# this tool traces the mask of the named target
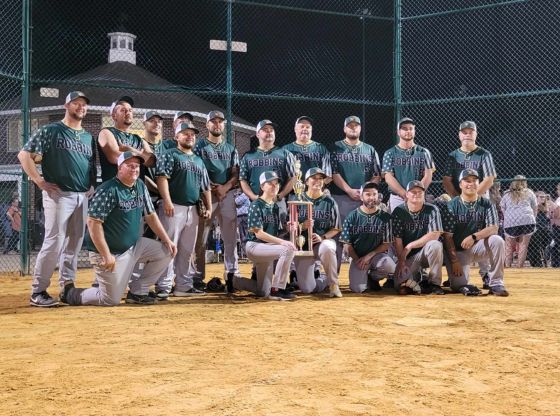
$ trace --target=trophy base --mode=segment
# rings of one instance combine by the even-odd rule
[[[312,251],[307,251],[299,250],[295,252],[295,257],[299,257],[314,256],[314,252]]]

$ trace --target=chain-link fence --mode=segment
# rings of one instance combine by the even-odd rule
[[[353,0],[185,1],[171,0],[148,9],[131,0],[116,2],[43,2],[24,0],[3,3],[0,29],[4,42],[0,67],[0,124],[2,135],[0,186],[4,238],[10,230],[4,213],[12,196],[26,191],[16,156],[25,136],[22,115],[29,111],[29,130],[64,117],[63,97],[71,90],[80,89],[92,99],[83,125],[95,138],[102,128],[114,124],[108,111],[113,100],[126,93],[135,99],[135,119],[130,131],[143,134],[141,118],[146,110],[157,110],[164,116],[163,137],[173,136],[172,117],[177,109],[193,112],[197,126],[205,136],[205,115],[212,109],[222,109],[232,120],[228,137],[242,154],[251,147],[256,123],[266,117],[278,123],[277,144],[284,144],[295,140],[293,129],[296,118],[304,114],[314,119],[313,139],[329,146],[343,137],[343,118],[352,114],[362,118],[362,139],[375,146],[380,156],[395,142],[395,118],[401,114],[417,120],[417,142],[433,151],[438,169],[430,193],[442,194],[441,177],[447,154],[459,146],[458,125],[469,118],[478,123],[478,143],[492,152],[502,188],[507,188],[513,175],[525,174],[532,189],[555,195],[559,174],[553,126],[558,110],[558,32],[554,23],[560,12],[554,1],[467,1]],[[43,221],[41,195],[32,183],[24,198],[28,212],[24,220],[31,263],[42,242]],[[30,271],[14,249],[0,258],[0,270]],[[22,13],[31,6],[30,25],[22,25]],[[30,82],[25,83],[25,56],[30,57]],[[20,49],[27,30],[31,35],[30,48]],[[22,85],[30,88],[28,107],[22,97]],[[88,265],[83,255],[79,264]]]

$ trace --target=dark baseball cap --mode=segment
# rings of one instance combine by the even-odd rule
[[[479,179],[479,175],[477,171],[474,169],[469,169],[471,168],[462,170],[459,176],[459,182],[466,178],[470,176],[477,177],[475,178]]]
[[[360,125],[361,125],[361,121],[359,117],[357,116],[349,116],[345,118],[344,123],[344,127],[345,127],[352,122],[354,122]]]
[[[65,102],[66,104],[74,100],[79,98],[83,98],[86,102],[88,105],[90,102],[89,98],[82,92],[80,91],[71,91],[66,97]]]
[[[257,133],[263,128],[268,125],[272,126],[275,130],[277,126],[277,125],[271,121],[267,119],[259,121],[256,127],[256,131]]]
[[[112,114],[116,106],[121,103],[124,102],[128,103],[131,107],[134,107],[134,103],[133,99],[129,96],[123,96],[113,102],[110,108],[110,114]]]
[[[420,188],[424,191],[425,191],[425,187],[422,182],[417,180],[414,180],[407,183],[406,190],[407,192],[413,189],[414,188]]]
[[[173,121],[175,122],[178,118],[185,116],[186,116],[191,120],[189,121],[193,121],[194,118],[192,114],[186,111],[177,111],[174,115]]]
[[[119,166],[124,162],[129,159],[133,158],[137,158],[139,160],[140,164],[144,164],[144,160],[137,153],[128,151],[120,154],[117,161],[117,166]]]
[[[328,177],[327,176],[321,168],[317,167],[313,167],[313,168],[308,169],[305,175],[305,180],[306,180],[311,177],[320,174],[324,178]]]
[[[360,194],[364,192],[365,190],[370,189],[374,189],[379,190],[379,186],[377,183],[373,182],[368,182],[364,184],[363,184],[360,189]]]
[[[273,180],[279,180],[279,178],[276,172],[274,171],[266,171],[262,173],[261,173],[259,177],[259,182],[261,185],[265,183],[265,182],[269,182]]]
[[[222,111],[216,110],[215,110],[208,112],[206,120],[207,122],[215,118],[219,118],[223,120],[225,120],[225,117]]]
[[[301,116],[296,120],[295,124],[298,124],[303,121],[308,121],[309,123],[309,124],[313,125],[313,119],[311,117],[305,116]]]
[[[144,113],[143,120],[144,122],[149,120],[154,117],[158,117],[159,119],[163,119],[163,118],[159,113],[159,112],[152,110],[151,110]]]
[[[400,129],[403,124],[410,124],[414,125],[416,124],[413,119],[406,117],[402,118],[401,118],[398,123],[398,129]]]
[[[188,129],[193,130],[197,135],[199,132],[199,130],[191,123],[180,123],[175,129],[175,134],[177,134],[183,131]]]
[[[464,121],[464,122],[460,124],[460,131],[462,131],[464,129],[472,129],[476,131],[477,129],[476,123],[473,121]]]

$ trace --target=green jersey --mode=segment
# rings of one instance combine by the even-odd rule
[[[462,251],[461,242],[469,236],[489,226],[495,225],[499,225],[499,220],[497,210],[494,204],[488,199],[480,196],[476,201],[470,202],[466,202],[462,200],[461,196],[457,196],[447,203],[447,210],[443,210],[444,226],[445,232],[452,233],[455,246],[457,251]]]
[[[260,197],[251,203],[248,213],[248,236],[247,241],[266,243],[264,241],[260,240],[256,237],[255,232],[260,229],[269,234],[276,237],[279,233],[280,227],[279,209],[276,203],[269,204]]]
[[[89,204],[88,216],[94,219],[102,221],[105,240],[112,254],[122,254],[134,245],[140,237],[141,218],[154,212],[154,207],[144,182],[138,179],[132,187],[126,186],[116,177],[101,184],[96,190],[94,195]],[[84,242],[86,248],[91,251],[97,251],[88,230],[86,232]]]
[[[245,153],[240,163],[240,180],[246,181],[257,196],[261,192],[259,178],[262,172],[271,171],[275,171],[279,178],[280,186],[281,190],[287,181],[294,177],[294,156],[287,150],[278,147],[274,147],[270,150],[266,151],[259,149]]]
[[[108,127],[104,129],[108,129],[114,136],[118,145],[126,145],[131,147],[140,151],[143,149],[142,142],[142,138],[136,134],[122,131],[114,127]],[[98,143],[99,159],[101,170],[101,177],[103,182],[116,176],[117,172],[117,165],[110,163]],[[140,177],[143,178],[145,170],[142,165],[141,169],[141,173]]]
[[[210,190],[210,182],[206,168],[201,158],[194,154],[186,154],[177,148],[164,152],[157,162],[156,167],[156,177],[165,176],[168,180],[169,192],[173,203],[186,206],[191,206],[197,203],[200,198],[200,192]]]
[[[177,142],[175,139],[171,138],[172,139],[165,139],[161,141],[164,152],[166,150],[172,149],[177,147]]]
[[[206,138],[199,138],[196,142],[193,152],[202,159],[206,167],[211,183],[222,185],[232,178],[232,167],[239,167],[239,159],[237,150],[232,144],[222,140],[219,144],[215,144]]]
[[[292,153],[296,159],[300,161],[302,176],[304,178],[306,173],[310,168],[317,167],[321,168],[328,177],[332,176],[332,172],[329,152],[323,144],[312,141],[304,145],[293,142],[282,147],[284,149]]]
[[[383,166],[382,170],[383,174],[388,173],[393,174],[400,185],[405,188],[410,181],[422,179],[427,169],[435,171],[435,167],[431,153],[426,148],[416,145],[409,149],[403,149],[396,145],[386,151],[383,157]]]
[[[461,191],[459,185],[458,178],[462,170],[469,168],[477,171],[481,182],[486,176],[497,176],[496,170],[491,153],[480,147],[478,147],[470,153],[465,152],[460,149],[456,149],[448,155],[446,162],[445,170],[442,175],[452,177],[452,182],[455,189],[460,195]]]
[[[349,145],[343,140],[336,142],[334,150],[331,154],[331,159],[332,173],[340,175],[352,189],[358,189],[366,182],[370,181],[374,176],[380,176],[381,170],[380,168],[379,157],[374,147],[366,143],[362,142],[354,146]],[[331,189],[331,193],[335,195],[345,195],[345,192],[333,183]]]
[[[35,155],[34,159],[41,162],[43,176],[46,181],[58,185],[62,191],[85,192],[95,183],[96,173],[94,153],[94,144],[91,134],[84,130],[74,130],[60,121],[43,126],[35,132],[22,149]]]
[[[302,201],[312,202],[313,204],[312,208],[313,232],[321,236],[333,229],[340,230],[338,207],[333,198],[328,195],[323,195],[315,199],[311,198],[306,193],[302,193]],[[298,221],[301,223],[308,219],[308,210],[307,206],[298,206]],[[289,199],[293,201],[297,198],[293,194]],[[307,239],[304,248],[305,250],[308,243]],[[307,238],[307,230],[303,233]]]
[[[151,143],[144,139],[150,148],[154,155],[156,159],[156,165],[149,167],[144,167],[145,177],[150,178],[155,184],[156,180],[156,166],[157,162],[161,157],[161,156],[166,149],[162,140],[161,140],[156,143]],[[155,199],[159,198],[159,193],[154,192],[150,190],[150,195]]]
[[[344,222],[340,239],[340,242],[351,245],[358,256],[362,257],[374,250],[382,244],[392,242],[391,221],[391,216],[386,212],[379,209],[374,213],[370,214],[365,213],[360,206],[349,213]]]
[[[393,233],[394,237],[402,239],[403,248],[410,243],[419,239],[428,233],[433,232],[443,232],[443,226],[440,212],[436,206],[428,203],[425,203],[420,211],[415,213],[410,212],[406,203],[395,208],[392,213]],[[422,249],[420,247],[412,250],[407,257],[414,255]]]

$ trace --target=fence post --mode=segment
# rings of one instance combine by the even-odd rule
[[[402,21],[401,17],[402,9],[402,0],[395,0],[394,5],[394,65],[393,69],[394,77],[393,75],[394,83],[394,98],[395,112],[394,121],[393,125],[396,126],[398,121],[401,117],[402,96],[401,85],[402,77],[401,54],[401,41]]]
[[[227,59],[226,82],[226,98],[227,102],[226,107],[226,117],[228,121],[226,128],[226,136],[227,142],[232,143],[232,73],[232,0],[227,0],[227,32],[226,36],[227,44],[227,49],[226,53]]]

